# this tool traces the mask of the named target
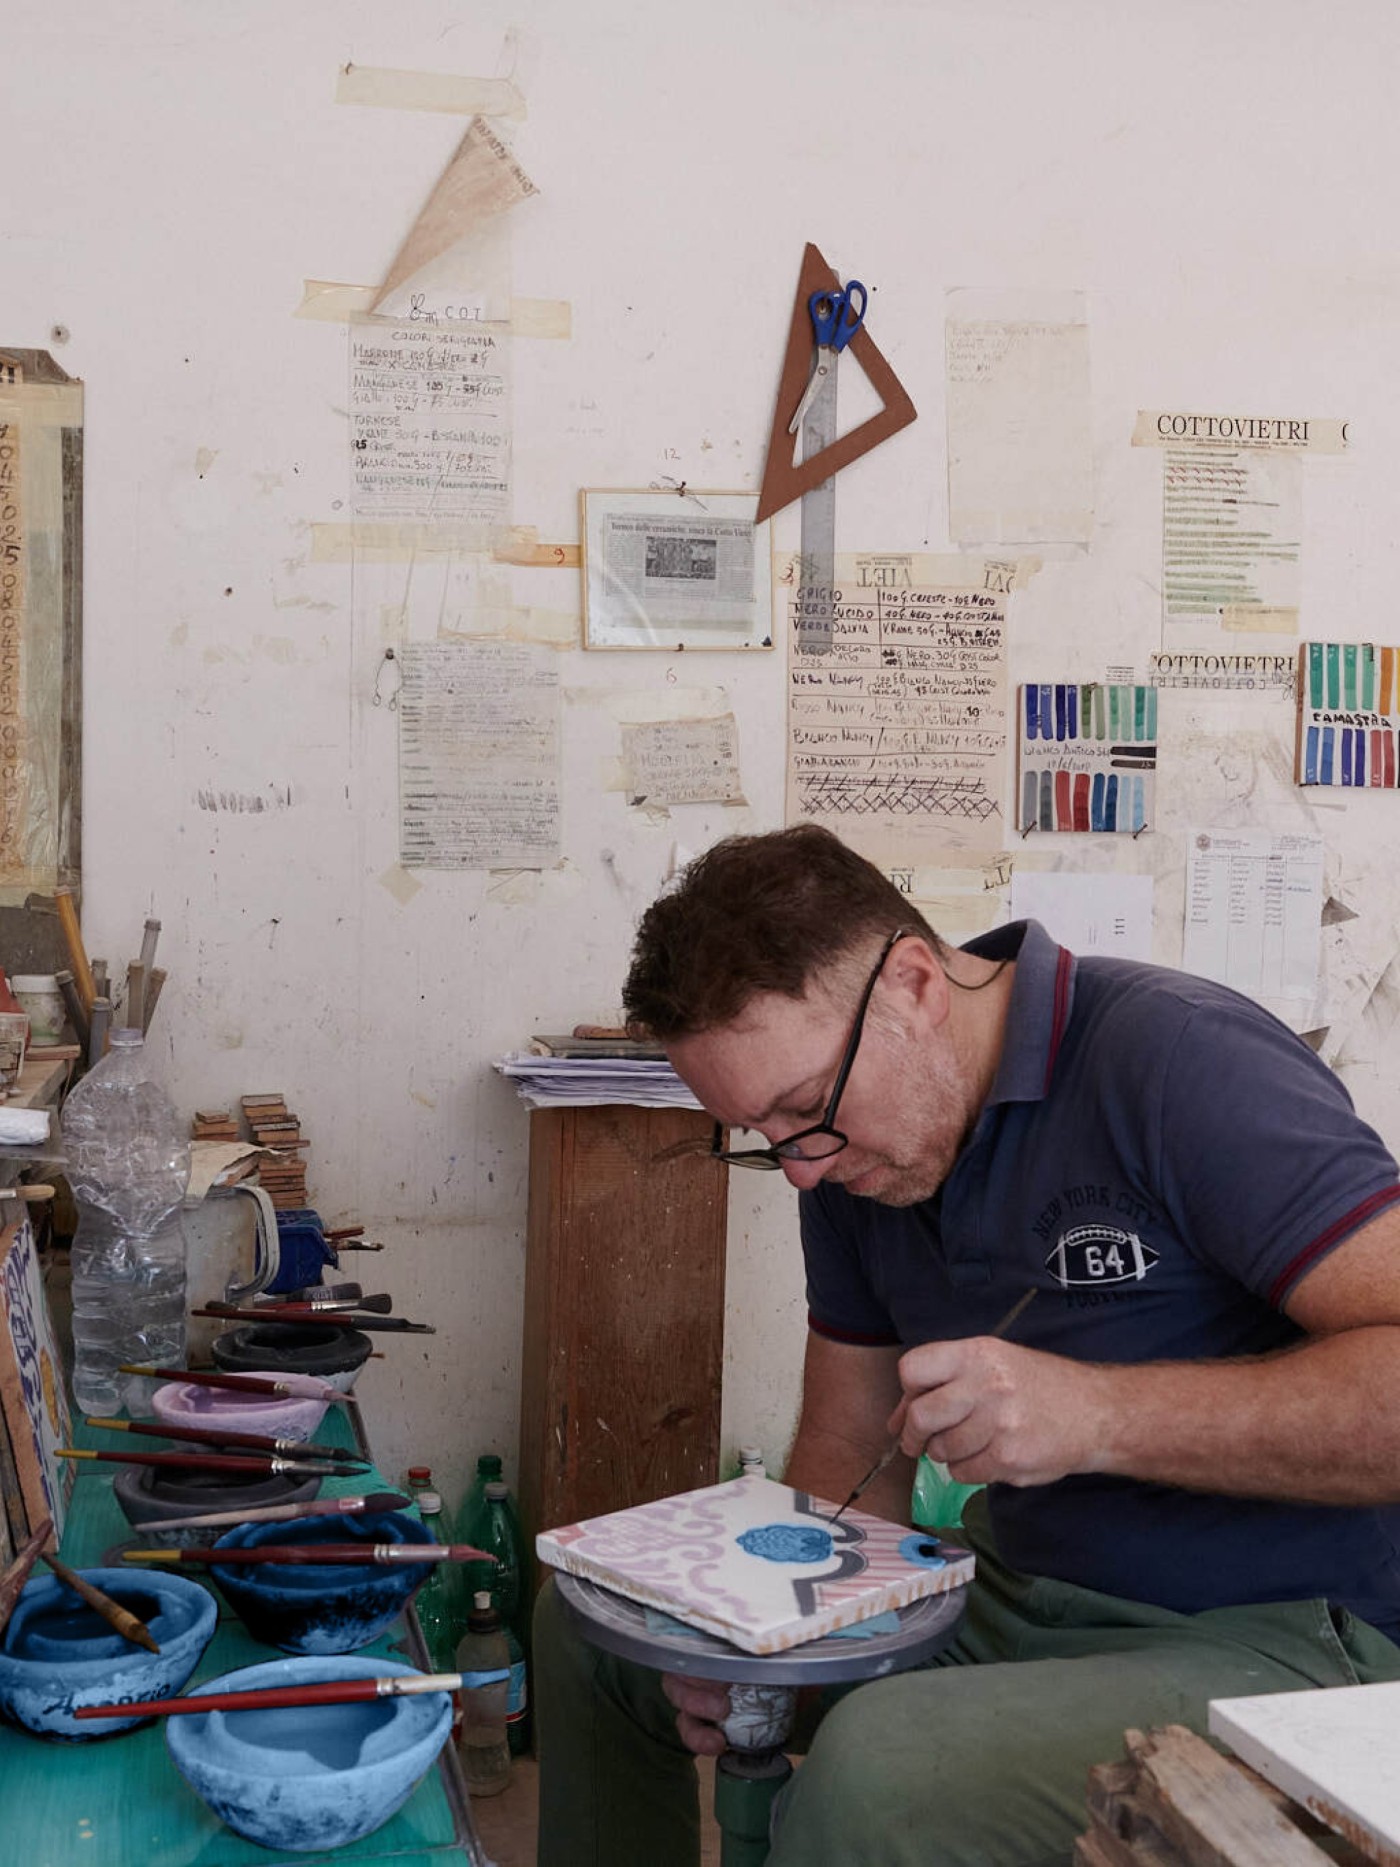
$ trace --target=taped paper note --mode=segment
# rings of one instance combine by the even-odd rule
[[[1033,918],[1039,921],[1059,944],[1080,955],[1096,954],[1147,962],[1152,958],[1152,922],[1153,878],[1147,874],[1038,872],[1021,867],[1017,869],[1011,884],[1011,911],[1013,919]]]
[[[1222,412],[1168,411],[1139,411],[1132,438],[1132,445],[1170,448],[1185,445],[1214,445],[1237,449],[1263,449],[1335,454],[1346,450],[1349,422],[1342,420],[1252,416]]]
[[[876,862],[923,859],[948,849],[1000,849],[1005,838],[1002,798],[1007,729],[1005,568],[977,563],[983,581],[923,586],[913,581],[917,561],[906,571],[910,581],[872,583],[870,564],[888,565],[889,557],[838,559],[838,587],[816,598],[824,620],[819,642],[809,644],[803,632],[809,593],[795,583],[798,559],[790,554],[779,566],[778,586],[786,593],[789,637],[788,821],[820,820]]]
[[[1190,833],[1183,967],[1261,1000],[1312,1000],[1318,987],[1323,889],[1323,842],[1321,837],[1242,830],[1203,830]]]
[[[422,310],[435,311],[453,301],[460,315],[460,288],[480,288],[471,265],[488,265],[498,301],[508,300],[508,269],[498,245],[482,244],[483,225],[538,191],[499,136],[479,117],[474,119],[391,265],[372,309],[390,315],[406,315],[413,299]]]
[[[474,520],[509,523],[511,493],[510,346],[489,332],[401,326],[391,328],[355,326],[351,341],[351,392],[353,487],[355,517],[428,522]]]
[[[401,860],[405,868],[481,869],[545,867],[558,861],[560,832],[560,713],[558,672],[533,650],[503,643],[417,643],[402,649],[403,683],[399,697]]]
[[[1302,460],[1300,454],[1259,448],[1235,448],[1216,442],[1168,446],[1163,455],[1163,595],[1165,620],[1171,624],[1221,624],[1228,609],[1238,629],[1243,610],[1254,609],[1278,615],[1287,632],[1296,632],[1299,595],[1299,564],[1302,518]]]
[[[1093,509],[1092,446],[1088,328],[1079,294],[1062,294],[1025,310],[1050,315],[1007,316],[1007,301],[987,293],[956,291],[949,294],[946,337],[949,533],[959,544],[1058,541],[1085,545],[1090,537]]]
[[[717,719],[645,722],[621,728],[628,804],[654,807],[694,803],[744,804],[738,761],[737,725],[731,713]]]

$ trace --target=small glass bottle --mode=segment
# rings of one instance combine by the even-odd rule
[[[463,1715],[458,1743],[458,1754],[469,1793],[474,1796],[491,1796],[505,1789],[509,1781],[511,1757],[507,1735],[507,1702],[509,1679],[509,1656],[505,1632],[487,1591],[478,1591],[467,1621],[467,1631],[457,1648],[455,1669],[464,1676],[462,1690]],[[472,1675],[499,1675],[472,1683]]]
[[[767,1477],[765,1457],[761,1448],[753,1445],[744,1445],[739,1448],[739,1477],[763,1478]]]

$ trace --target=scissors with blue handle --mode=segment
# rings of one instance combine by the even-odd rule
[[[848,344],[864,323],[868,295],[863,284],[853,278],[840,293],[830,290],[814,292],[809,298],[808,305],[818,354],[815,369],[787,430],[796,435],[804,418],[824,384],[836,357]],[[858,294],[858,304],[853,301]]]

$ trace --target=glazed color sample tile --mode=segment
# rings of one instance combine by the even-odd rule
[[[1026,684],[1019,689],[1018,783],[1018,831],[1138,833],[1153,826],[1157,723],[1157,690],[1150,686],[1096,683]]]
[[[1296,782],[1303,786],[1398,788],[1397,736],[1400,732],[1400,648],[1365,643],[1307,642],[1299,650]]]
[[[537,1556],[548,1565],[585,1577],[755,1653],[776,1653],[929,1595],[945,1592],[970,1582],[975,1564],[969,1551],[933,1542],[929,1535],[851,1509],[833,1523],[838,1506],[767,1479],[740,1478],[543,1533],[536,1539]]]

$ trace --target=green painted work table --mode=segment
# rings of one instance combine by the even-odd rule
[[[328,1851],[284,1853],[249,1842],[226,1828],[181,1777],[168,1756],[162,1719],[133,1730],[79,1744],[45,1740],[0,1721],[0,1856],[22,1867],[309,1867],[322,1862],[383,1862],[402,1867],[491,1867],[474,1829],[457,1759],[450,1743],[401,1811],[381,1829],[356,1843]],[[134,1535],[112,1492],[114,1467],[84,1464],[77,1478],[62,1541],[62,1557],[74,1568],[99,1566],[106,1552]],[[202,1570],[183,1571],[214,1591],[220,1610],[216,1630],[191,1684],[280,1655],[251,1638]],[[428,1667],[412,1609],[363,1653]],[[315,1438],[366,1451],[353,1407],[331,1406]],[[326,1479],[320,1496],[394,1488],[377,1470],[360,1479]],[[123,1450],[115,1435],[79,1433],[77,1443]]]

